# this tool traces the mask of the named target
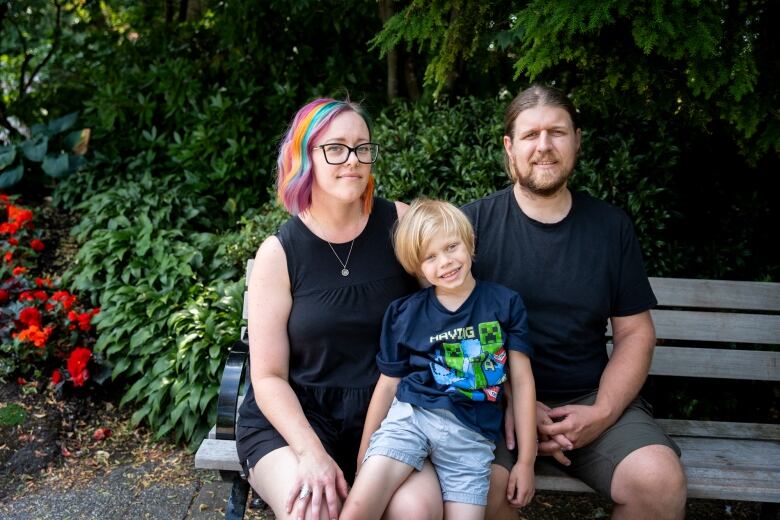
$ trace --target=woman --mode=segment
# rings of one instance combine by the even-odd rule
[[[278,518],[336,518],[353,476],[366,411],[378,373],[375,361],[383,314],[389,302],[416,289],[416,284],[395,261],[389,232],[405,205],[374,198],[371,165],[377,158],[378,146],[372,143],[367,119],[359,107],[347,101],[320,98],[299,109],[281,145],[278,161],[278,197],[292,215],[276,234],[266,239],[259,249],[249,283],[250,388],[240,411],[237,434],[237,449],[251,485],[270,506]],[[411,478],[396,494],[387,511],[387,518],[441,518],[441,496],[435,473],[428,462],[424,470]]]

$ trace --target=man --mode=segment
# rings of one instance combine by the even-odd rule
[[[649,407],[638,395],[648,373],[656,337],[649,310],[657,303],[645,274],[639,246],[630,221],[623,211],[582,193],[572,192],[567,185],[580,147],[581,135],[573,105],[563,93],[548,87],[532,86],[515,97],[506,112],[504,142],[506,166],[514,185],[463,207],[476,227],[477,243],[474,270],[476,278],[499,282],[520,293],[527,305],[532,344],[535,350],[533,368],[537,386],[537,425],[540,455],[551,455],[562,467],[614,502],[613,518],[651,519],[683,518],[687,487],[677,446],[651,418]],[[500,466],[494,463],[488,518],[517,518],[508,501],[497,496],[505,491],[511,459]],[[607,355],[604,336],[608,319],[612,325],[614,350],[610,359]],[[502,458],[499,448],[496,457],[497,464]]]

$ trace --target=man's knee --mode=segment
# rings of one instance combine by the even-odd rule
[[[684,510],[687,493],[687,482],[683,468],[678,457],[671,448],[661,445],[651,445],[636,450],[619,463],[615,470],[611,486],[612,500],[619,505],[647,502],[654,508],[668,512],[672,518]]]

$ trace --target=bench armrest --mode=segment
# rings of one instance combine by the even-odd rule
[[[216,428],[216,438],[220,440],[234,440],[237,412],[237,406],[240,390],[245,377],[248,363],[248,344],[238,340],[232,347],[227,359],[223,373],[218,396]]]

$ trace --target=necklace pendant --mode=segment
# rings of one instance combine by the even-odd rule
[[[349,270],[347,268],[343,268],[341,271],[341,275],[345,277],[347,277],[349,274]]]

